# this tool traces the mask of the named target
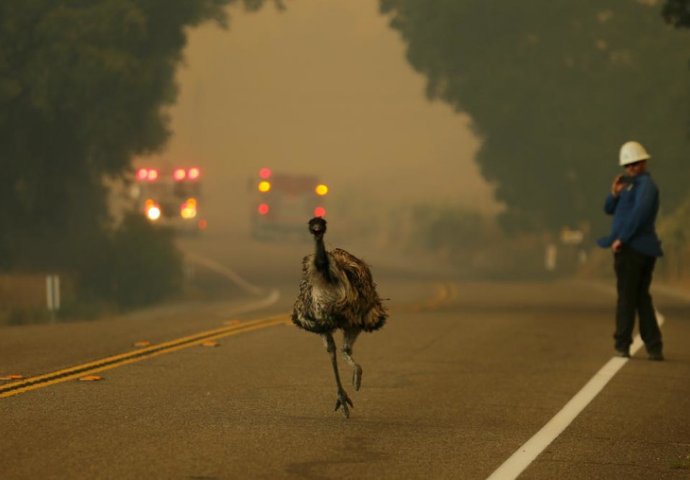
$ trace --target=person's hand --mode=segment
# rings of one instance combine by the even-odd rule
[[[622,243],[620,239],[616,239],[612,244],[611,247],[614,253],[616,253],[620,251],[622,247]]]
[[[622,189],[623,189],[625,185],[621,180],[623,176],[624,175],[618,175],[614,177],[611,188],[611,194],[615,197],[617,197]]]

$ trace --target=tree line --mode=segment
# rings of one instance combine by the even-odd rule
[[[486,2],[482,0],[379,0],[380,10],[407,44],[407,61],[427,78],[426,94],[470,115],[482,143],[477,159],[483,176],[496,187],[496,197],[507,205],[501,223],[509,230],[557,230],[566,225],[605,228],[600,204],[616,168],[618,147],[628,139],[640,140],[652,153],[651,170],[662,187],[664,209],[671,209],[686,196],[689,103],[690,9],[689,0],[584,0],[580,1],[550,0]],[[115,226],[108,213],[106,180],[130,174],[132,157],[161,150],[170,134],[167,110],[177,99],[175,72],[181,62],[187,29],[211,20],[224,28],[229,22],[227,6],[236,3],[251,11],[261,9],[265,0],[25,0],[0,3],[0,270],[59,270],[72,271],[94,295],[117,299],[118,303],[143,303],[164,293],[163,287],[143,299],[126,290],[136,283],[125,265],[135,257],[140,272],[160,272],[161,265],[173,266],[166,273],[172,289],[181,271],[170,237],[134,216]],[[136,250],[135,245],[146,245],[147,251]]]
[[[176,101],[175,72],[180,63],[187,38],[186,29],[210,20],[225,28],[229,20],[226,8],[239,0],[26,0],[0,2],[0,210],[0,270],[56,270],[73,273],[92,293],[127,304],[125,282],[137,282],[137,278],[128,278],[121,261],[133,242],[149,249],[141,258],[139,286],[150,285],[145,264],[164,263],[179,264],[167,233],[157,232],[134,217],[115,227],[108,213],[106,179],[120,178],[131,172],[133,157],[161,150],[170,134],[167,108]],[[248,10],[260,9],[264,0],[244,0],[240,3]],[[146,299],[133,299],[133,303],[145,303]],[[152,292],[151,299],[161,293]]]
[[[468,0],[380,0],[380,9],[405,42],[408,62],[426,77],[426,95],[469,114],[482,143],[477,159],[482,175],[496,187],[496,197],[507,206],[500,220],[508,231],[557,231],[565,226],[605,231],[607,221],[600,209],[612,177],[617,171],[618,148],[632,138],[646,145],[653,157],[649,167],[662,188],[663,208],[670,211],[683,200],[690,171],[688,131],[690,86],[690,37],[688,31],[671,27],[690,27],[688,0],[667,0],[664,5],[654,0],[536,0],[527,2]]]

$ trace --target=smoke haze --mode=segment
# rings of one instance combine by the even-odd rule
[[[468,118],[441,103],[430,103],[424,96],[424,79],[406,63],[403,43],[379,13],[376,1],[331,0],[301,0],[288,3],[286,12],[278,12],[270,5],[256,13],[247,13],[232,7],[230,28],[225,31],[211,24],[190,31],[184,66],[178,71],[179,99],[170,112],[173,135],[165,151],[154,157],[137,160],[139,164],[197,164],[204,169],[207,209],[210,225],[229,224],[244,228],[248,217],[248,182],[263,165],[281,171],[316,174],[331,187],[332,201],[346,202],[382,212],[399,205],[420,202],[455,202],[483,212],[496,212],[490,186],[483,181],[472,159],[480,143],[470,130]]]

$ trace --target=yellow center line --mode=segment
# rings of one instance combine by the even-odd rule
[[[203,342],[260,329],[289,322],[289,316],[282,314],[281,315],[202,332],[149,347],[124,353],[49,373],[27,378],[20,381],[0,386],[0,398],[5,398],[29,391],[72,380],[87,375],[108,370],[161,355],[170,353],[201,344]]]
[[[408,304],[403,304],[394,308],[395,311],[410,312],[419,312],[437,309],[441,307],[445,304],[453,300],[457,295],[457,290],[455,285],[449,282],[445,282],[436,284],[434,294],[426,300],[416,302]]]
[[[270,317],[232,325],[198,333],[170,341],[108,357],[56,371],[24,379],[0,386],[0,398],[5,398],[17,395],[25,392],[76,379],[85,376],[115,368],[195,346],[207,341],[265,328],[285,323],[290,324],[289,314],[282,314]],[[454,285],[447,283],[437,284],[436,293],[428,300],[405,306],[395,310],[410,311],[419,311],[438,308],[450,299],[455,296]]]

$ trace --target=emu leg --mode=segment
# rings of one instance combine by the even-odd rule
[[[362,369],[360,365],[355,362],[352,356],[352,348],[361,330],[355,329],[357,330],[344,330],[344,343],[342,349],[343,355],[348,363],[353,369],[353,374],[352,383],[356,391],[360,390],[362,374]]]
[[[336,346],[332,334],[328,333],[322,335],[328,353],[330,357],[334,373],[337,386],[337,399],[335,407],[336,412],[342,405],[344,417],[349,418],[349,410],[348,405],[353,408],[353,404],[352,402],[343,388],[340,380],[336,356]]]

